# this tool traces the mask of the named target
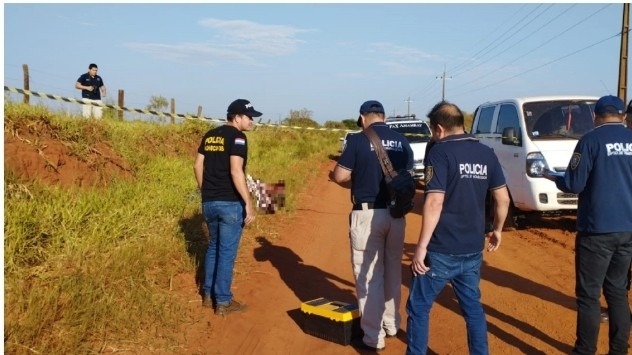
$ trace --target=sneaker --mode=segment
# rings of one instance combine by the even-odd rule
[[[212,308],[213,306],[213,304],[212,299],[210,295],[203,295],[202,305],[203,307]]]
[[[604,312],[603,311],[600,315],[601,322],[604,323],[605,323],[609,322],[609,318],[608,313]]]
[[[244,311],[247,307],[246,305],[241,303],[234,300],[232,300],[227,304],[219,305],[218,304],[214,314],[224,316],[229,314],[231,313],[235,313]]]
[[[398,333],[398,330],[394,331],[395,332],[390,332],[387,330],[385,330],[385,337],[388,338],[396,337]]]

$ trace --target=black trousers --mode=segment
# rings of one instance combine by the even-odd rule
[[[576,252],[575,261],[576,279],[577,316],[576,341],[573,354],[596,354],[600,323],[600,298],[602,289],[608,306],[609,326],[609,354],[628,354],[628,342],[630,327],[630,312],[628,302],[628,293],[630,265],[632,261],[632,232],[600,234],[577,233],[575,246]]]

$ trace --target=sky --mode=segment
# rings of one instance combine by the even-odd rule
[[[145,109],[153,95],[175,100],[177,113],[195,114],[201,105],[205,117],[224,118],[229,103],[238,98],[249,99],[257,110],[263,112],[262,122],[276,123],[289,116],[290,111],[308,110],[317,123],[357,118],[359,107],[366,100],[380,100],[389,115],[415,114],[424,118],[434,104],[445,98],[470,113],[483,102],[515,97],[571,94],[599,96],[618,93],[618,84],[623,4],[550,4],[474,4],[384,3],[188,4],[149,3],[139,4],[44,4],[4,3],[4,86],[23,87],[22,64],[29,64],[30,90],[80,99],[80,91],[73,86],[80,75],[87,72],[89,63],[96,63],[107,88],[106,102],[116,104],[119,89],[125,91],[125,107]],[[63,109],[79,112],[79,105],[62,103]],[[31,98],[32,102],[54,105],[54,100]],[[22,100],[20,95],[11,94],[10,99]]]

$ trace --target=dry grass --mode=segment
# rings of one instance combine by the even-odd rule
[[[181,302],[170,290],[172,275],[194,272],[206,242],[199,207],[200,203],[192,170],[195,149],[208,125],[202,122],[187,122],[175,125],[160,125],[144,122],[122,122],[114,120],[91,121],[54,114],[40,108],[7,103],[5,107],[5,133],[43,135],[72,147],[69,153],[84,157],[88,169],[100,169],[88,160],[98,144],[108,144],[133,172],[133,179],[116,179],[104,187],[86,188],[68,188],[28,179],[15,172],[11,166],[5,166],[5,265],[5,352],[13,354],[67,354],[150,348],[157,339],[173,349],[179,347],[169,336],[182,322]],[[287,210],[277,215],[262,215],[245,232],[242,244],[244,250],[253,249],[254,235],[275,235],[274,223],[291,217],[296,197],[315,170],[337,150],[339,133],[284,131],[265,127],[248,133],[250,148],[248,172],[266,181],[286,180]],[[238,277],[246,277],[252,261],[248,254],[241,253],[236,266]]]

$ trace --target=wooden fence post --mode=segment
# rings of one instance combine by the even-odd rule
[[[29,77],[29,69],[27,64],[23,64],[23,82],[23,86],[24,90],[30,90]],[[23,99],[23,103],[29,105],[30,95],[24,94]]]
[[[175,123],[175,99],[173,98],[171,98],[171,122],[172,124]]]
[[[119,89],[118,92],[118,106],[120,107],[124,107],[124,90]],[[123,120],[123,110],[118,110],[118,118],[119,120]]]
[[[203,118],[202,113],[202,106],[198,106],[197,112],[197,116],[199,119]]]

